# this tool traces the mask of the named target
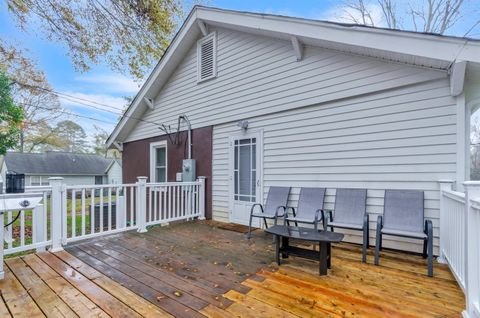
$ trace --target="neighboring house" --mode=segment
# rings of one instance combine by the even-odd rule
[[[1,176],[4,181],[7,170],[25,174],[25,186],[41,186],[49,184],[48,178],[53,177],[63,177],[66,184],[77,185],[103,184],[108,181],[108,169],[111,165],[113,159],[107,159],[101,156],[90,154],[86,154],[63,152],[29,153],[24,153],[8,152],[4,157],[1,167]]]
[[[110,184],[121,184],[122,182],[122,163],[121,159],[109,159],[111,160],[105,172],[107,176],[107,183]]]
[[[192,125],[192,156],[196,161],[197,176],[207,176],[206,216],[219,221],[247,224],[252,203],[263,202],[270,186],[292,186],[292,192],[289,204],[295,207],[300,187],[327,187],[326,208],[333,208],[335,188],[368,188],[367,209],[371,216],[371,237],[373,243],[376,215],[383,213],[384,189],[419,189],[425,192],[425,214],[434,224],[435,248],[438,252],[439,218],[439,179],[454,179],[459,190],[469,174],[469,114],[480,105],[480,41],[469,39],[278,16],[199,7],[195,7],[109,138],[108,144],[123,150],[123,182],[135,182],[137,176],[149,176],[149,181],[174,181],[186,155],[184,125],[180,135],[181,145],[173,145],[158,125],[176,127],[179,115],[186,114]],[[419,251],[422,246],[407,239],[386,238],[384,246]],[[346,240],[360,241],[354,232]]]

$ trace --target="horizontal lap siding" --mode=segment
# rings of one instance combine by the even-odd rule
[[[285,112],[256,117],[244,116],[250,121],[249,130],[264,129],[264,197],[271,185],[293,186],[289,204],[296,206],[300,187],[327,187],[326,208],[334,208],[335,188],[348,187],[368,189],[367,210],[370,214],[371,236],[373,243],[376,217],[383,212],[384,189],[417,189],[425,191],[425,216],[433,220],[436,250],[438,249],[439,219],[439,206],[438,179],[455,179],[456,163],[456,128],[455,101],[450,97],[447,79],[326,104],[311,106]],[[228,135],[240,132],[234,122],[215,126],[213,136],[213,218],[228,222]],[[385,246],[416,251],[421,251],[421,245],[413,240],[397,238],[385,239]],[[348,240],[359,242],[360,238],[357,233],[346,231]]]
[[[161,135],[158,127],[150,122],[175,126],[179,114],[187,114],[194,128],[214,125],[212,170],[213,176],[212,188],[213,214],[215,219],[228,222],[228,134],[238,132],[237,121],[248,118],[251,129],[261,128],[265,131],[264,152],[265,191],[272,185],[290,185],[296,187],[291,198],[294,205],[299,186],[324,186],[329,188],[327,199],[328,206],[333,205],[335,188],[342,187],[369,188],[368,210],[371,215],[372,229],[378,214],[383,212],[383,190],[387,188],[411,188],[424,190],[426,194],[426,215],[434,220],[436,241],[438,247],[438,179],[455,177],[456,124],[454,100],[449,95],[447,72],[416,67],[314,47],[305,46],[303,60],[296,62],[291,42],[224,29],[217,29],[218,73],[217,78],[197,84],[196,45],[192,47],[154,100],[155,110],[147,110],[126,141],[132,141]],[[419,250],[419,246],[398,239],[385,241],[387,246]]]
[[[132,141],[157,136],[159,132],[158,126],[150,123],[163,123],[175,126],[178,116],[182,113],[187,114],[194,128],[218,124],[243,118],[247,112],[251,116],[258,116],[349,97],[439,78],[446,78],[446,72],[417,68],[370,58],[346,54],[314,47],[306,47],[304,51],[304,60],[297,62],[290,42],[223,29],[217,29],[218,73],[217,78],[197,84],[196,45],[192,47],[155,99],[155,109],[147,111],[125,141]],[[375,105],[370,112],[375,112]]]

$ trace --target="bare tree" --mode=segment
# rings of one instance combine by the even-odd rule
[[[379,8],[383,14],[382,26],[386,25],[388,28],[397,29],[408,29],[421,32],[443,34],[456,25],[467,13],[466,0],[428,0],[418,1],[410,0],[402,3],[402,8],[396,5],[400,3],[393,0],[376,0],[376,2],[365,2],[365,0],[347,0],[342,6],[343,13],[342,17],[349,22],[373,26],[379,26],[377,20],[372,18],[373,14],[372,10]],[[465,37],[476,27],[480,24],[480,17],[474,20],[472,25],[466,25],[467,30],[464,35]],[[468,11],[469,15],[478,15],[478,11]]]
[[[25,53],[21,50],[9,45],[0,38],[0,68],[4,70],[9,79],[13,82],[12,91],[12,96],[15,103],[23,109],[24,117],[21,128],[19,145],[16,150],[22,152],[32,150],[38,141],[38,136],[35,136],[37,130],[37,126],[44,124],[50,124],[61,116],[63,112],[59,112],[60,104],[57,96],[52,91],[52,89],[45,75],[42,71],[38,70],[34,62],[25,57]]]

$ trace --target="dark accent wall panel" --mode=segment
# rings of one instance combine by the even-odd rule
[[[172,144],[167,136],[159,136],[126,143],[123,144],[123,165],[122,167],[124,183],[133,183],[137,181],[137,176],[145,176],[150,177],[150,143],[160,141],[167,140],[168,171],[167,176],[167,181],[175,181],[176,173],[181,171],[182,167],[182,160],[187,158],[188,152],[186,144],[187,133],[182,131],[179,135],[179,145]],[[211,220],[212,212],[212,138],[213,127],[209,126],[192,130],[192,158],[196,160],[196,168],[197,176],[206,176],[206,218]],[[176,138],[172,134],[171,138]]]

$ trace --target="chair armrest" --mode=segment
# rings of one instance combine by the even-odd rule
[[[263,206],[261,203],[256,203],[252,205],[251,209],[251,213],[252,215],[256,206],[259,206],[261,210],[261,213],[264,213]]]
[[[323,222],[321,223],[325,223],[324,220],[324,214],[322,209],[317,209],[315,213],[314,222],[314,228],[317,229],[318,227],[318,222],[321,221]]]
[[[425,219],[424,231],[430,239],[430,237],[433,237],[433,224],[431,220],[427,219],[426,221]]]
[[[278,213],[280,209],[283,209],[284,212],[282,216],[284,216],[284,218],[287,212],[287,207],[283,206],[278,206],[275,212],[274,221],[274,225],[277,225],[277,221],[279,216],[279,213]]]
[[[324,227],[325,232],[327,229],[328,221],[333,222],[333,210],[327,209],[321,209],[322,216],[322,220]],[[328,219],[327,217],[328,214]]]
[[[368,226],[369,222],[369,214],[367,213],[365,213],[363,221],[363,224],[364,228]]]

